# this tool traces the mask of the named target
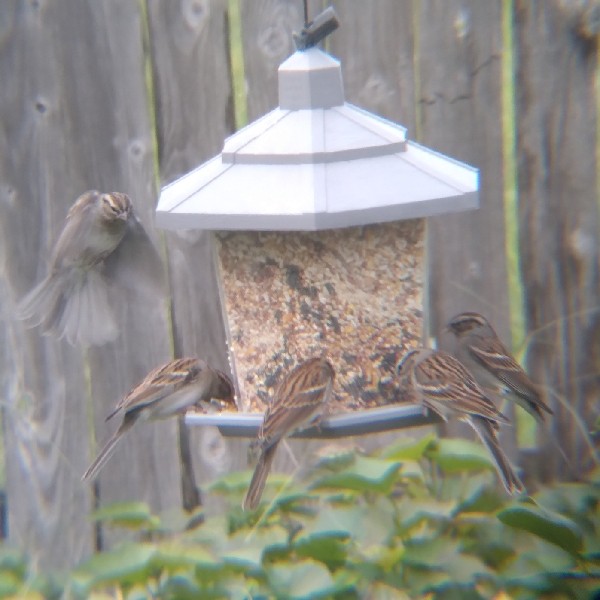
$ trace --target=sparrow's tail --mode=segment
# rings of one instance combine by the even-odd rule
[[[244,510],[254,510],[259,504],[273,460],[279,442],[274,443],[274,444],[262,451],[249,486],[248,491],[242,505]]]
[[[513,495],[524,491],[523,483],[515,473],[507,457],[501,447],[492,424],[489,420],[483,417],[472,415],[468,422],[475,431],[492,456],[499,476],[505,488],[509,494]]]
[[[96,458],[91,464],[82,476],[82,480],[94,479],[105,464],[112,455],[118,443],[125,432],[129,430],[135,421],[135,419],[129,420],[125,419],[119,428],[108,441],[102,449]]]
[[[25,320],[30,327],[40,326],[45,334],[52,334],[60,338],[65,338],[73,345],[101,345],[113,340],[118,336],[118,329],[109,303],[107,286],[102,274],[94,269],[85,272],[79,269],[74,268],[59,272],[52,273],[25,296],[19,305],[17,314],[20,319]]]

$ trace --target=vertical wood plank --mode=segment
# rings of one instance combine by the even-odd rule
[[[234,129],[232,89],[229,59],[229,41],[227,0],[161,2],[157,0],[148,0],[148,8],[154,79],[161,185],[166,184],[220,152],[224,140]],[[226,342],[214,260],[212,233],[205,231],[167,232],[175,352],[179,355],[198,355],[215,367],[229,373]],[[243,466],[234,442],[226,442],[215,429],[197,428],[192,431],[183,431],[182,444],[189,445],[197,482],[202,485],[232,467],[232,463]]]
[[[88,516],[93,505],[90,487],[79,479],[91,457],[90,422],[95,422],[98,443],[110,434],[103,418],[119,399],[146,372],[169,355],[164,303],[123,306],[120,317],[126,324],[115,344],[87,352],[90,379],[87,383],[84,351],[40,336],[38,330],[26,331],[11,318],[17,301],[46,271],[46,256],[74,199],[87,188],[130,193],[138,214],[150,230],[155,194],[151,126],[147,107],[139,5],[107,0],[90,4],[65,2],[5,3],[2,7],[2,54],[3,80],[15,82],[2,88],[4,122],[13,124],[2,137],[2,193],[7,210],[2,239],[7,258],[2,280],[9,299],[3,311],[5,339],[10,340],[12,363],[3,374],[4,387],[10,389],[5,419],[8,472],[7,487],[11,537],[43,566],[69,567],[93,550],[94,530]],[[178,486],[170,484],[177,471],[177,456],[173,433],[175,423],[161,428],[141,428],[127,440],[100,480],[101,503],[121,499],[147,500],[157,510],[179,503]]]
[[[302,2],[295,0],[256,0],[252,2],[241,2],[242,35],[247,92],[248,120],[252,121],[265,114],[278,105],[278,87],[277,70],[279,65],[295,51],[291,31],[300,31],[304,23],[303,8]],[[315,16],[318,11],[318,3],[309,1],[309,14]]]
[[[501,1],[480,2],[472,0],[418,0],[415,4],[418,43],[415,52],[418,86],[416,94],[419,142],[480,169],[480,209],[473,211],[429,219],[429,276],[428,331],[441,348],[452,350],[454,342],[449,334],[441,335],[446,322],[456,314],[465,311],[480,312],[491,321],[500,337],[510,345],[505,239],[501,88],[502,76],[501,66],[502,40]],[[516,427],[502,429],[502,442],[513,460],[516,454]],[[472,435],[465,426],[451,422],[444,429],[451,434]],[[509,418],[514,415],[514,407],[510,405],[502,408]]]
[[[506,340],[508,335],[508,305],[506,287],[501,115],[501,2],[420,0],[418,4],[419,45],[416,49],[420,83],[417,97],[422,143],[480,169],[480,210],[430,219],[430,301],[431,331],[434,335],[439,333],[449,318],[460,311],[471,310],[481,312],[493,322],[499,334]]]
[[[93,531],[87,516],[91,501],[90,491],[80,484],[79,476],[88,458],[86,393],[81,352],[50,338],[41,338],[38,331],[28,331],[14,318],[17,302],[45,273],[47,252],[61,227],[66,211],[77,195],[86,188],[78,171],[77,149],[73,147],[68,131],[68,117],[64,108],[65,93],[60,53],[53,42],[63,14],[60,6],[10,1],[0,5],[0,76],[5,83],[0,90],[0,112],[3,125],[0,131],[0,202],[2,209],[0,244],[0,281],[2,302],[0,332],[2,359],[0,369],[3,404],[3,428],[6,459],[6,486],[10,543],[26,551],[41,568],[67,568],[92,551]]]
[[[373,0],[367,4],[358,0],[347,0],[336,3],[335,8],[341,26],[327,38],[327,51],[341,60],[346,101],[408,127],[408,138],[415,139],[414,71],[413,60],[414,43],[413,26],[413,12],[411,2],[399,2],[395,0]]]
[[[577,31],[580,5],[561,2],[531,3],[518,0],[516,4],[515,25],[517,72],[518,163],[520,242],[527,328],[529,336],[528,361],[533,377],[551,391],[549,399],[555,411],[551,433],[542,433],[544,446],[549,444],[548,434],[559,440],[575,471],[571,473],[550,445],[544,454],[545,478],[580,476],[589,466],[590,453],[585,437],[571,413],[574,409],[587,429],[599,416],[600,312],[599,236],[600,224],[596,162],[597,101],[593,92],[597,62],[596,41],[581,37]]]
[[[156,200],[156,183],[152,123],[149,108],[149,93],[145,77],[144,34],[144,16],[140,3],[123,3],[118,0],[103,1],[69,8],[69,17],[74,20],[70,35],[71,53],[63,58],[70,81],[74,81],[81,93],[76,99],[78,110],[74,109],[74,130],[102,153],[103,160],[96,163],[93,185],[102,189],[117,189],[129,193],[141,218],[152,236],[157,240],[153,227],[153,212]],[[119,417],[106,424],[105,417],[125,393],[135,385],[153,368],[171,358],[167,312],[165,300],[144,298],[120,305],[121,335],[114,343],[88,351],[97,449],[101,446],[118,425]],[[125,436],[114,456],[101,473],[97,481],[100,505],[133,500],[147,502],[153,511],[161,511],[181,504],[176,421],[140,424]],[[103,544],[107,546],[122,538],[123,532],[110,529],[104,532]],[[95,116],[90,120],[86,118],[89,113]],[[87,103],[81,107],[82,97]]]

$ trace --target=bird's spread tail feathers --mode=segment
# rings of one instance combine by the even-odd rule
[[[74,268],[61,273],[52,273],[23,298],[18,309],[18,316],[27,322],[30,327],[40,326],[45,333],[51,333],[60,338],[65,338],[71,345],[101,345],[114,340],[118,335],[118,329],[109,302],[107,285],[102,274],[94,269],[85,273]]]

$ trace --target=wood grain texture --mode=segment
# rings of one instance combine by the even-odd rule
[[[505,247],[501,96],[501,2],[423,0],[416,5],[415,23],[418,33],[418,44],[415,48],[415,67],[418,71],[416,96],[419,137],[417,141],[429,147],[480,169],[479,192],[480,206],[479,210],[429,219],[428,225],[429,277],[428,325],[429,335],[437,339],[439,347],[452,351],[452,340],[449,334],[441,335],[448,319],[463,311],[475,311],[484,314],[493,324],[499,335],[510,344],[509,315]],[[516,450],[516,428],[502,428],[503,447]],[[441,428],[451,435],[472,435],[466,427],[452,421]],[[507,406],[504,411],[510,419],[514,413],[513,406]],[[508,451],[513,460],[516,452]]]
[[[341,26],[327,38],[326,47],[328,52],[341,60],[346,101],[408,127],[408,137],[415,140],[414,68],[413,63],[414,36],[412,3],[393,0],[373,0],[367,4],[360,0],[345,0],[334,5]]]
[[[502,50],[500,2],[422,0],[417,18],[419,46],[415,49],[419,81],[417,96],[421,135],[418,141],[453,158],[466,162],[480,169],[480,210],[431,219],[429,232],[430,268],[430,332],[437,336],[451,317],[464,310],[473,310],[484,313],[494,325],[500,336],[507,340],[508,328],[508,311],[504,224],[501,113],[501,54]]]
[[[588,428],[599,416],[600,312],[599,234],[600,224],[596,162],[597,102],[594,91],[597,56],[595,42],[577,35],[578,4],[555,1],[539,4],[518,0],[514,17],[517,63],[516,84],[520,241],[527,327],[530,338],[528,362],[533,378],[554,392],[548,399],[555,412],[551,433],[542,433],[544,446],[549,444],[548,435],[559,439],[576,472],[571,473],[551,449],[544,453],[545,478],[581,475],[589,466],[589,449],[580,430],[567,407],[561,404],[560,398],[575,410]]]
[[[150,0],[148,4],[159,149],[161,185],[168,183],[220,152],[225,137],[233,132],[232,88],[229,62],[227,4],[225,0],[165,2]],[[169,259],[169,276],[172,293],[172,322],[176,355],[199,355],[216,368],[229,372],[226,342],[214,260],[212,234],[206,231],[192,230],[166,233]],[[193,465],[185,464],[184,492],[187,508],[194,499],[192,466],[197,484],[203,485],[215,476],[233,467],[232,458],[240,455],[235,442],[225,442],[217,431],[196,428],[181,437],[182,455],[191,457]],[[234,462],[235,466],[245,465],[245,452],[242,452],[244,462]]]
[[[74,48],[63,60],[69,82],[74,80],[82,91],[77,103],[75,130],[103,157],[95,163],[94,187],[115,188],[130,194],[140,218],[156,241],[157,236],[152,226],[156,195],[156,177],[153,156],[153,136],[143,50],[144,15],[139,4],[108,0],[69,9],[69,17],[75,19],[70,38]],[[134,298],[119,306],[122,329],[119,339],[105,347],[92,349],[88,352],[97,446],[103,443],[118,425],[113,421],[106,423],[105,418],[124,394],[141,380],[151,369],[169,360],[171,353],[166,302],[160,298]],[[179,463],[175,421],[155,424],[139,424],[127,435],[98,479],[99,503],[103,505],[119,501],[144,501],[155,511],[181,506]],[[103,535],[104,546],[110,546],[123,537],[123,532],[109,529]],[[90,122],[86,117],[90,112],[95,116]]]
[[[90,490],[80,484],[79,475],[88,458],[86,390],[81,352],[51,338],[42,338],[36,330],[27,331],[14,317],[17,302],[46,272],[48,251],[62,226],[66,211],[77,195],[88,187],[80,173],[81,163],[76,148],[71,146],[69,117],[64,107],[67,91],[63,86],[62,52],[52,43],[64,13],[62,7],[9,1],[0,5],[0,74],[5,83],[0,91],[0,112],[3,125],[0,132],[0,202],[2,209],[0,241],[2,258],[0,272],[2,306],[0,332],[2,358],[0,375],[3,403],[3,425],[6,456],[6,485],[10,542],[26,551],[41,568],[66,568],[92,551],[92,528],[87,516],[91,501]]]
[[[4,236],[12,270],[5,273],[12,305],[45,272],[47,251],[59,231],[69,206],[84,189],[118,190],[130,194],[139,215],[151,232],[151,213],[155,199],[151,131],[144,77],[139,6],[108,0],[90,5],[70,2],[5,4],[2,8],[12,28],[3,37],[2,63],[16,86],[4,86],[2,107],[12,112],[3,120],[14,124],[3,140],[3,178],[7,206],[13,206],[5,223],[12,234]],[[88,515],[93,505],[90,486],[78,481],[92,455],[89,433],[90,413],[94,414],[97,441],[103,441],[110,431],[103,419],[122,394],[154,365],[168,357],[166,312],[161,300],[136,308],[131,302],[122,307],[121,323],[126,323],[116,343],[88,352],[91,390],[85,382],[84,352],[39,336],[39,331],[23,332],[21,324],[10,323],[10,338],[18,345],[12,377],[15,391],[13,398],[20,410],[26,396],[32,410],[10,416],[24,422],[7,424],[7,446],[18,453],[9,457],[8,501],[13,532],[22,546],[44,565],[68,567],[93,549],[93,530]],[[127,440],[99,483],[101,504],[117,499],[146,500],[157,510],[179,504],[178,485],[169,485],[169,477],[177,477],[177,454],[173,433],[149,429],[131,436],[139,441],[135,447]],[[35,382],[25,370],[26,365],[37,365]],[[19,432],[13,443],[9,438]]]
[[[291,31],[300,31],[304,23],[302,2],[295,0],[256,0],[251,2],[241,2],[242,35],[245,72],[247,87],[248,120],[253,121],[278,106],[278,76],[277,69],[282,62],[295,51]],[[316,15],[319,8],[318,2],[309,2],[310,15]]]

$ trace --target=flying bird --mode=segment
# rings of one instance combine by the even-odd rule
[[[66,339],[70,344],[86,346],[102,345],[115,339],[119,334],[113,305],[123,301],[112,292],[128,289],[153,294],[162,293],[164,283],[161,259],[133,209],[130,197],[123,193],[103,193],[93,190],[84,193],[78,198],[68,212],[64,226],[50,254],[49,269],[46,277],[31,290],[19,303],[16,315],[30,327],[40,326],[43,333]]]

